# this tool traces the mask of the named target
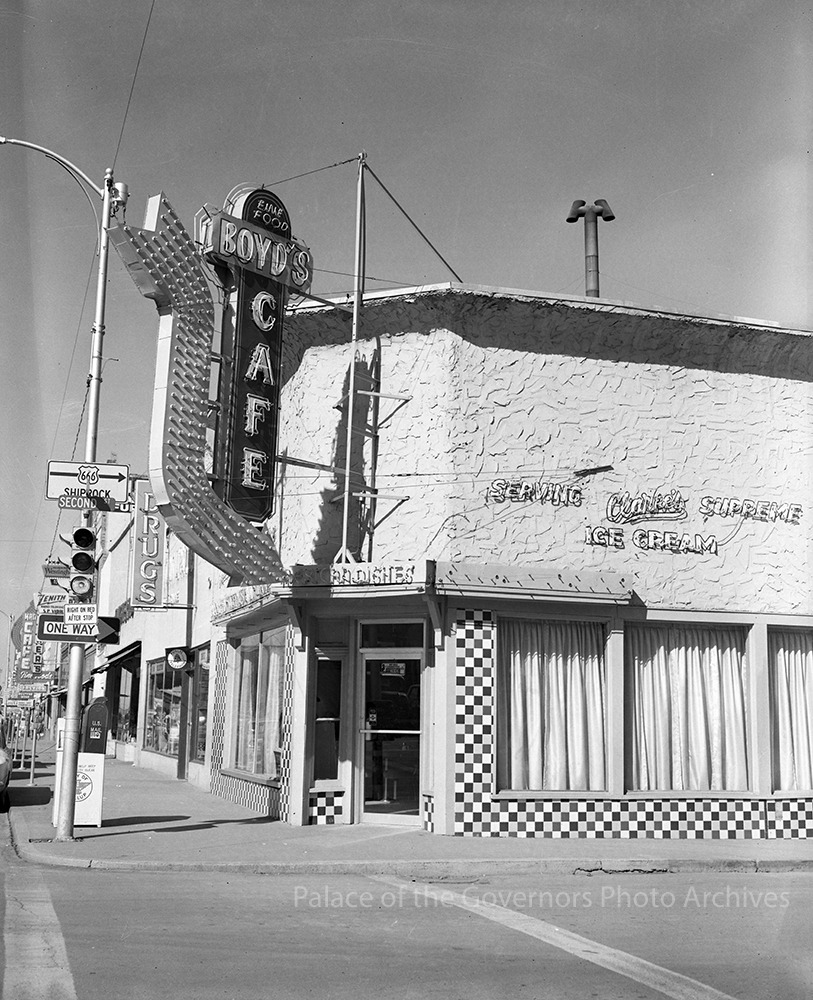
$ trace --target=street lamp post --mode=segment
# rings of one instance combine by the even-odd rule
[[[97,289],[88,384],[88,418],[84,458],[85,463],[96,462],[100,393],[103,359],[103,347],[109,241],[108,228],[112,216],[118,208],[126,205],[128,194],[127,185],[114,183],[112,167],[106,170],[103,187],[99,187],[83,172],[68,160],[48,148],[25,141],[0,137],[0,144],[10,144],[28,148],[43,153],[66,169],[75,179],[102,199],[102,212],[99,228]],[[85,644],[73,643],[70,647],[70,659],[59,797],[55,841],[73,841],[80,722],[81,700]],[[82,524],[90,525],[92,511],[88,508],[82,511]]]
[[[2,687],[2,724],[6,726],[8,717],[8,694],[12,671],[12,651],[13,641],[12,636],[15,617],[0,608],[0,613],[8,619],[7,648],[4,679]]]

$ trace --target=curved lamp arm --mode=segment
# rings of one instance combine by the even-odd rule
[[[71,162],[48,148],[25,141],[8,138],[0,136],[0,144],[11,144],[26,147],[42,152],[67,168],[86,184],[100,197],[104,198],[104,190],[96,184],[82,171]]]

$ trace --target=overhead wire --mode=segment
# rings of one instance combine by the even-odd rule
[[[89,270],[79,314],[73,345],[66,374],[62,397],[57,415],[54,432],[49,450],[49,456],[53,456],[60,424],[64,410],[70,381],[70,375],[73,367],[83,323],[83,319],[94,270],[94,260],[92,260]],[[20,574],[20,591],[26,577],[36,534],[36,526],[39,522],[44,501],[41,497],[34,521],[34,527],[25,558],[23,569]],[[75,453],[87,403],[89,388],[86,383],[85,394],[80,415],[75,439],[71,454],[71,461]],[[53,537],[49,549],[48,559],[53,555],[58,535],[62,511],[58,510]]]
[[[377,182],[381,188],[413,227],[456,279],[461,282],[463,280],[417,225],[414,221],[386,187],[370,166],[365,162],[365,168]]]
[[[114,169],[120,149],[137,78],[146,42],[150,24],[155,5],[155,0],[152,0],[138,56],[124,113],[120,132],[112,163],[113,170]]]
[[[269,186],[275,186],[318,173],[336,167],[358,162],[358,156],[352,158],[340,161],[318,168],[313,169],[308,171],[279,180],[269,182]]]
[[[91,265],[80,309],[80,314],[65,381],[65,385],[49,453],[53,455],[57,434],[65,404],[72,369],[92,278],[94,265]],[[156,0],[152,0],[134,71],[112,163],[114,169],[121,146],[134,91],[143,55]],[[59,165],[76,180],[94,212],[97,234],[96,257],[100,251],[100,241],[101,223],[97,209],[85,186],[71,169],[57,157],[50,155],[45,151],[46,157]],[[89,379],[86,384],[70,461],[74,460],[85,416],[89,395]],[[48,555],[49,560],[53,556],[60,525],[62,510],[57,513],[55,528]],[[33,540],[34,530],[21,576],[21,587],[27,571]],[[35,526],[38,521],[41,508],[41,503],[35,521]]]
[[[381,189],[435,254],[451,272],[458,281],[463,281],[459,275],[426,236],[369,165],[365,157],[361,167],[371,174]],[[433,337],[426,337],[420,345],[417,358],[411,369],[413,383],[419,378],[429,360]],[[363,237],[362,250],[362,292],[365,280],[383,280],[366,276],[366,238]],[[370,473],[353,469],[351,476],[354,481],[366,482]],[[366,235],[366,199],[363,198],[361,207],[362,215],[362,233]],[[396,414],[390,426],[391,432],[407,414],[403,411]],[[285,472],[284,481],[308,478],[302,474],[290,475]],[[359,158],[350,159],[330,166],[340,166],[350,162],[358,164]],[[306,437],[316,446],[311,433],[306,429]],[[389,478],[386,474],[380,477],[375,472],[376,480]],[[341,472],[331,473],[332,478],[338,479]],[[305,176],[319,171],[310,171],[296,176]],[[334,451],[338,443],[338,436],[333,445]],[[329,166],[318,169],[330,169]]]

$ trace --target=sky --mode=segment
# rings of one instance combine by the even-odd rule
[[[126,221],[140,226],[148,197],[163,191],[191,232],[195,213],[203,204],[219,204],[238,183],[269,186],[286,202],[295,233],[311,247],[315,260],[314,293],[325,296],[352,288],[356,159],[361,153],[388,191],[465,283],[528,290],[551,296],[584,294],[584,226],[564,222],[573,200],[606,198],[617,218],[599,225],[601,298],[672,312],[745,317],[799,330],[812,330],[810,221],[813,88],[813,6],[802,0],[391,0],[103,0],[0,0],[0,135],[43,145],[74,164],[101,186],[107,167],[131,189]],[[43,585],[42,561],[68,551],[56,536],[71,529],[73,518],[44,497],[48,462],[83,460],[86,428],[83,417],[94,308],[98,200],[42,153],[0,143],[0,249],[2,434],[0,444],[0,636]],[[111,252],[97,458],[146,472],[157,322],[154,306],[140,296],[115,253]],[[453,275],[375,182],[367,177],[368,289],[451,281]]]

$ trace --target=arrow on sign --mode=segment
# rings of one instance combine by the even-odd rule
[[[97,621],[65,624],[64,614],[42,614],[38,615],[37,632],[37,638],[44,641],[53,641],[83,643],[89,643],[96,642],[110,644],[119,644],[120,619],[116,618],[99,616]]]
[[[100,616],[99,615],[97,625],[98,632],[96,642],[103,644],[118,644],[120,640],[120,619],[112,617]]]
[[[100,473],[94,478],[100,480],[111,480],[121,482],[128,477],[121,473],[115,474],[108,474]],[[73,471],[60,471],[56,470],[49,473],[50,477],[67,477],[75,479],[77,474]]]

